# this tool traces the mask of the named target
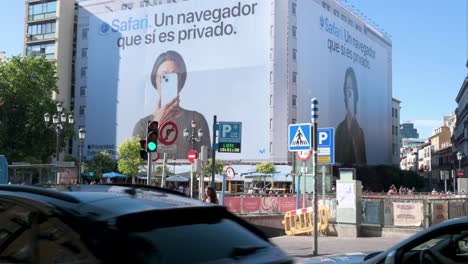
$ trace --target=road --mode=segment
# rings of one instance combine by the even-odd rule
[[[354,238],[332,237],[318,237],[318,255],[327,255],[343,253],[360,252],[372,252],[385,250],[408,237],[400,236],[402,237],[364,237]],[[313,236],[283,236],[279,237],[270,238],[271,241],[297,260],[302,260],[313,257],[314,244],[313,243]]]

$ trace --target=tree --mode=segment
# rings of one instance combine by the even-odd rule
[[[116,163],[115,162],[112,157],[108,152],[104,151],[103,151],[99,153],[93,156],[93,157],[88,164],[85,171],[88,172],[86,173],[93,172],[94,174],[94,178],[99,179],[101,178],[103,173],[110,172],[114,171]]]
[[[158,165],[155,170],[156,175],[157,174],[161,174],[162,172],[163,167],[162,165]],[[168,175],[172,174],[170,167],[167,164],[165,167],[165,174]]]
[[[223,172],[223,169],[225,165],[226,164],[220,161],[216,160],[215,161],[215,174],[219,174]],[[204,171],[206,175],[210,175],[212,171],[212,162],[210,159],[204,169]]]
[[[55,153],[56,139],[56,135],[54,131],[46,127],[43,118],[44,112],[52,113],[56,111],[56,106],[57,102],[52,99],[53,92],[58,92],[57,86],[56,67],[53,62],[46,60],[45,56],[39,57],[25,57],[15,56],[10,58],[8,62],[0,62],[0,152],[7,157],[9,161],[15,161],[38,160],[45,163],[49,162],[51,156]]]
[[[140,166],[144,165],[145,163],[140,157],[140,137],[133,137],[135,138],[125,140],[118,148],[118,156],[119,154],[118,167],[119,171],[128,176],[132,177],[132,183],[135,184],[135,178],[138,174]]]
[[[266,162],[262,162],[256,166],[256,172],[260,173],[269,174],[277,172],[275,167],[272,163]]]

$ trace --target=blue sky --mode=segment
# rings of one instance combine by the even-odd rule
[[[419,0],[340,0],[343,4],[362,13],[373,21],[379,27],[391,35],[393,46],[393,96],[401,101],[401,121],[413,121],[422,138],[426,138],[431,135],[432,128],[441,125],[442,115],[448,115],[454,111],[456,107],[455,99],[463,81],[468,73],[468,69],[465,65],[468,58],[468,0],[437,1]],[[22,53],[24,12],[24,0],[8,0],[9,4],[0,7],[0,21],[2,37],[0,43],[0,51],[5,51],[8,57]]]

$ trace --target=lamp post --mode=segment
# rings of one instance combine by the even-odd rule
[[[191,150],[194,150],[194,143],[196,142],[200,142],[203,135],[202,129],[198,129],[197,134],[197,136],[195,136],[196,126],[196,122],[192,119],[191,124],[190,133],[188,129],[184,129],[183,135],[187,143],[188,142],[191,146]],[[191,171],[190,191],[190,197],[193,198],[193,183],[194,179],[193,174],[193,164],[192,162]],[[200,180],[203,180],[201,174],[200,176]],[[201,189],[200,192],[202,191]]]
[[[197,137],[195,137],[196,126],[196,122],[192,120],[191,122],[191,126],[190,133],[188,129],[184,129],[183,135],[186,141],[191,144],[191,148],[193,151],[194,147],[194,143],[196,142],[200,142],[203,135],[203,133],[202,129],[198,129],[197,133]]]
[[[82,165],[83,157],[83,148],[84,140],[86,136],[86,131],[84,128],[80,128],[79,131],[79,138],[80,142],[79,147],[79,156],[80,160],[79,161],[78,178],[78,184],[81,184]]]
[[[461,160],[463,159],[464,155],[463,153],[459,152],[457,152],[457,159],[459,163],[459,168],[457,172],[457,178],[458,176],[458,172],[462,171],[461,170]],[[454,194],[456,189],[455,188],[455,175],[454,178]]]
[[[49,125],[50,121],[51,114],[47,113],[44,114],[44,120],[47,126],[48,124],[50,128],[51,128],[55,129],[56,135],[56,160],[58,163],[59,159],[59,140],[61,131],[64,129],[64,125],[68,123],[69,124],[73,124],[74,120],[73,115],[69,114],[67,119],[67,115],[63,112],[63,107],[62,103],[57,103],[56,108],[57,106],[57,113],[53,114],[52,117],[52,124]]]

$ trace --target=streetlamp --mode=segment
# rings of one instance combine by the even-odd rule
[[[69,124],[73,124],[74,120],[73,115],[69,114],[67,119],[67,115],[63,112],[63,107],[62,103],[57,103],[56,108],[57,106],[57,113],[52,115],[52,124],[50,124],[49,128],[54,128],[56,133],[56,160],[58,163],[59,159],[59,140],[61,131],[64,129],[64,125],[68,123]],[[44,116],[44,120],[47,126],[48,125],[49,125],[51,114],[45,112]]]
[[[186,141],[191,144],[191,148],[193,151],[194,147],[194,143],[196,142],[200,142],[203,135],[203,133],[202,129],[198,129],[197,133],[197,137],[195,137],[196,123],[196,122],[192,120],[191,123],[191,128],[190,133],[188,129],[184,129],[183,135]]]
[[[457,158],[459,162],[459,168],[457,172],[457,176],[458,178],[458,174],[461,170],[461,160],[463,159],[464,155],[463,153],[459,152],[457,152]],[[456,189],[455,188],[455,175],[454,178],[454,194]]]
[[[194,150],[194,143],[196,142],[200,142],[203,135],[202,129],[198,129],[197,134],[197,136],[195,136],[196,127],[196,123],[193,119],[191,122],[191,126],[190,133],[188,129],[184,129],[183,135],[187,143],[191,144],[191,150]],[[193,198],[193,183],[194,179],[193,174],[193,165],[192,163],[191,170],[190,193],[190,197]],[[200,175],[200,181],[202,181],[202,175]],[[202,192],[202,190],[199,191]]]
[[[81,184],[82,163],[83,157],[83,146],[84,140],[86,136],[86,131],[84,128],[80,128],[79,131],[79,138],[80,142],[79,147],[79,154],[80,158],[79,165],[78,174],[79,172],[78,179],[78,184]]]

